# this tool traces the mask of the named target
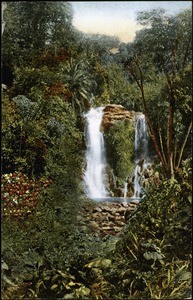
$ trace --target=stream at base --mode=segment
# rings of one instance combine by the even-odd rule
[[[92,198],[93,201],[102,202],[110,202],[121,203],[125,203],[127,204],[135,200],[139,201],[142,199],[138,197],[129,197],[131,198],[127,197],[103,197],[101,198]]]

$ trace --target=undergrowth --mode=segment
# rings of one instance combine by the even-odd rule
[[[66,195],[66,204],[62,205],[62,195],[58,192],[58,200],[53,203],[53,195],[57,195],[57,191],[52,188],[52,192],[46,192],[39,207],[39,211],[22,226],[13,221],[8,224],[8,219],[4,224],[3,260],[3,280],[2,299],[97,299],[119,300],[126,299],[185,299],[191,296],[191,250],[192,246],[191,223],[191,194],[192,190],[191,181],[191,170],[190,165],[184,163],[184,167],[176,177],[176,179],[164,180],[159,186],[148,189],[146,197],[141,201],[136,211],[132,213],[120,237],[116,238],[107,236],[101,239],[92,234],[84,227],[79,226],[76,222],[76,216],[81,205],[75,195],[73,200]]]

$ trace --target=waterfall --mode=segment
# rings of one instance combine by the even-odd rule
[[[140,197],[140,195],[142,191],[142,190],[140,182],[140,173],[141,169],[139,165],[137,164],[135,165],[134,176],[134,196],[133,196],[134,198],[139,197]]]
[[[87,148],[86,153],[86,164],[87,162],[86,169],[84,174],[84,178],[86,185],[86,189],[87,195],[91,198],[104,198],[108,196],[106,189],[106,175],[105,168],[106,164],[105,157],[105,151],[103,135],[100,130],[102,120],[103,112],[103,106],[98,108],[91,108],[88,113],[85,114],[86,122],[87,122],[86,133]]]
[[[136,162],[137,162],[141,159],[146,159],[146,161],[149,161],[148,148],[148,139],[149,139],[147,126],[144,114],[140,114],[136,116],[135,123],[135,150]]]
[[[126,198],[127,196],[127,182],[125,182],[124,185],[123,193],[123,197]]]
[[[107,189],[108,181],[106,171],[106,161],[103,134],[100,130],[103,116],[103,107],[99,107],[97,108],[92,108],[84,115],[86,122],[85,137],[86,135],[86,146],[87,146],[85,158],[86,160],[86,166],[84,174],[84,178],[86,193],[89,198],[99,201],[106,198],[106,200],[111,201],[117,197],[110,197]],[[143,170],[147,168],[150,162],[148,147],[149,139],[148,131],[144,114],[136,114],[135,121],[135,159],[134,182],[134,193],[132,198],[140,198],[142,194],[143,174],[142,175]],[[128,184],[126,181],[122,190],[123,197],[121,198],[127,199],[127,192]]]
[[[141,193],[142,193],[142,189],[140,181],[141,177],[140,173],[147,167],[150,162],[150,158],[148,152],[148,140],[149,138],[148,133],[147,126],[144,113],[136,116],[135,123],[135,160],[134,181],[134,196],[132,197],[140,197]]]

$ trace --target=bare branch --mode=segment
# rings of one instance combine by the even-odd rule
[[[186,134],[185,137],[183,144],[181,148],[181,150],[179,156],[178,162],[176,168],[177,169],[179,168],[182,158],[182,157],[184,150],[186,144],[192,127],[192,121],[191,121]]]

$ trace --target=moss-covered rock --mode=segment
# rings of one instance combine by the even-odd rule
[[[107,162],[108,164],[107,171],[109,178],[109,188],[111,192],[112,196],[117,196],[119,197],[123,196],[123,190],[125,182],[129,181],[132,175],[134,168],[133,159],[134,161],[134,145],[135,129],[133,123],[129,122],[125,119],[115,122],[109,129],[109,130],[104,133],[105,143],[106,144]]]

